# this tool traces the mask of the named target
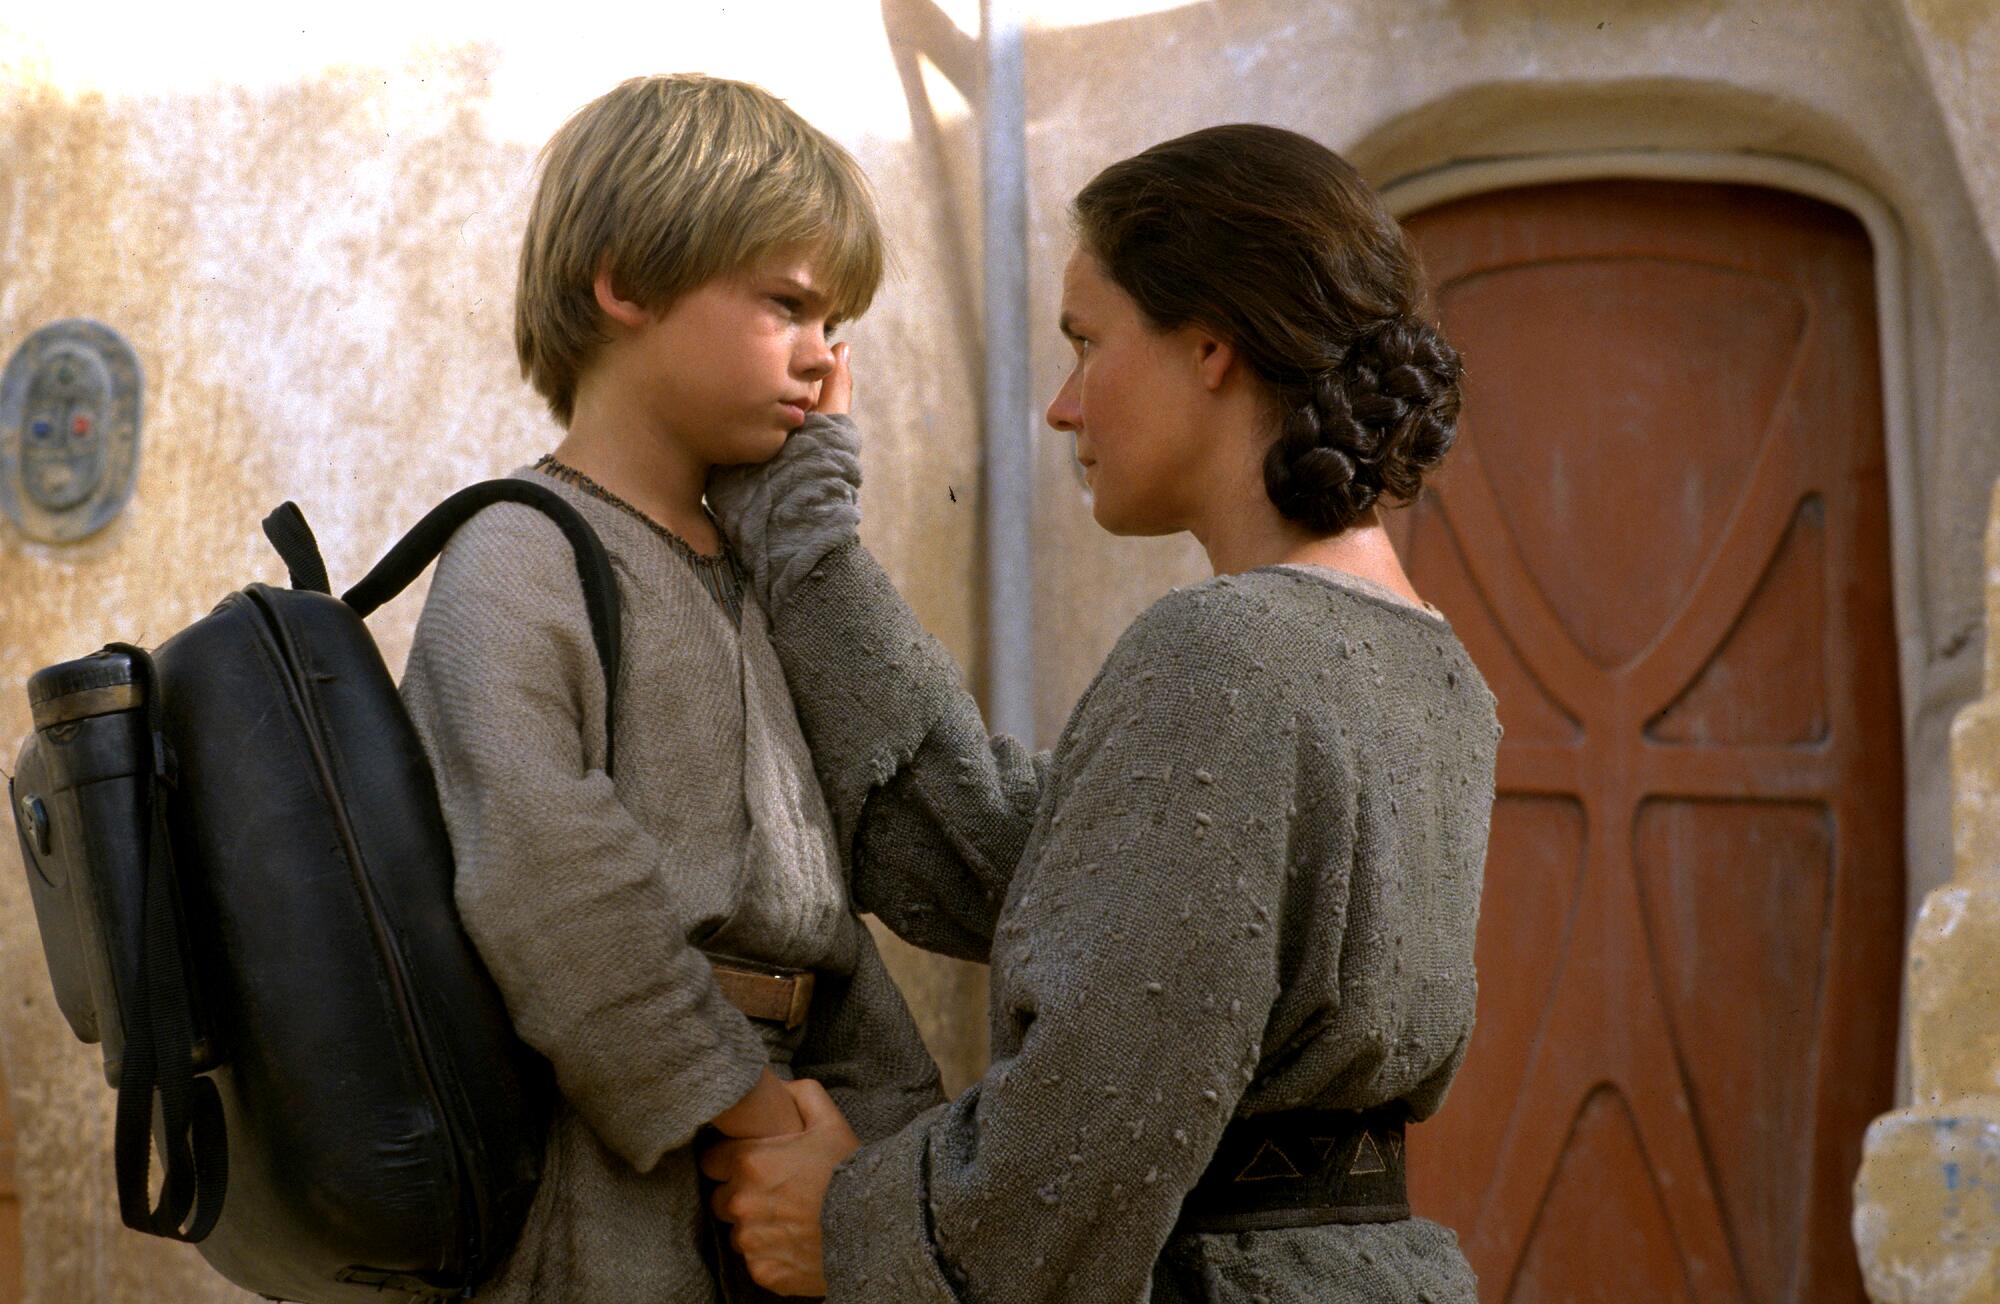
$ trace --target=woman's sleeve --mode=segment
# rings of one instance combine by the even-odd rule
[[[902,997],[879,954],[869,929],[858,920],[851,920],[857,958],[849,974],[821,973],[816,983],[813,1007],[805,1036],[790,1061],[793,1075],[817,1079],[828,1091],[858,1136],[866,1143],[893,1134],[925,1110],[942,1102],[938,1070]]]
[[[1165,599],[1121,645],[1080,715],[1054,780],[1053,804],[994,952],[996,1001],[1018,1031],[1018,1051],[998,1058],[974,1088],[885,1141],[864,1148],[834,1176],[823,1215],[829,1299],[1141,1301],[1186,1192],[1198,1181],[1261,1058],[1264,1028],[1278,989],[1278,912],[1288,875],[1297,736],[1286,694],[1256,664],[1241,638],[1218,637],[1198,589]]]
[[[764,1045],[743,1015],[723,998],[706,957],[692,947],[665,885],[694,868],[649,834],[620,802],[604,766],[603,681],[568,545],[552,523],[530,509],[501,504],[462,527],[442,558],[418,628],[403,685],[404,699],[435,770],[456,866],[456,900],[464,926],[499,987],[519,1036],[551,1061],[562,1094],[607,1145],[642,1172],[750,1090],[767,1060]]]
[[[982,961],[990,949],[993,921],[1027,839],[1047,776],[1047,759],[1003,735],[991,735],[950,654],[927,633],[858,536],[859,438],[850,419],[815,415],[770,463],[716,477],[710,484],[709,503],[751,572],[850,868],[854,900],[915,946]]]
[[[849,855],[854,901],[915,946],[982,962],[989,955],[995,918],[1026,844],[1048,771],[1047,753],[1031,753],[1009,736],[988,734],[980,711],[947,652],[922,627],[866,547],[852,539],[814,567],[774,622],[773,637],[842,845]]]

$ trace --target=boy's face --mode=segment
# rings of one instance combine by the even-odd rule
[[[773,457],[818,401],[821,384],[835,366],[830,339],[839,323],[815,281],[810,249],[775,250],[736,272],[719,276],[689,291],[639,329],[633,342],[640,365],[635,376],[655,427],[671,434],[708,465],[756,463]]]

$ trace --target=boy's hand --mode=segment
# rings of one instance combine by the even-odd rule
[[[821,384],[819,397],[812,410],[818,413],[830,415],[846,415],[850,409],[853,385],[849,362],[851,345],[844,342],[834,345],[834,368]]]
[[[785,1084],[767,1065],[750,1092],[711,1121],[711,1126],[728,1136],[737,1138],[778,1136],[798,1133],[804,1125],[804,1120]]]
[[[821,1083],[807,1079],[784,1083],[806,1124],[803,1133],[773,1139],[724,1141],[707,1149],[700,1158],[701,1172],[721,1183],[710,1198],[714,1216],[731,1225],[730,1242],[744,1258],[752,1280],[766,1289],[784,1295],[822,1295],[826,1292],[821,1239],[821,1210],[834,1169],[860,1148],[859,1140]]]

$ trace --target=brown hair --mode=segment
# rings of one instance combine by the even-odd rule
[[[542,172],[522,245],[515,309],[515,342],[522,373],[544,397],[560,423],[569,424],[578,378],[606,337],[593,286],[599,266],[608,266],[617,293],[659,312],[688,291],[782,246],[812,245],[834,316],[851,319],[866,310],[881,280],[884,250],[868,182],[847,152],[766,91],[746,83],[688,74],[632,78],[580,110],[559,129],[542,151]]]
[[[1197,324],[1229,341],[1271,393],[1277,430],[1263,467],[1267,493],[1283,515],[1318,533],[1331,534],[1355,524],[1381,499],[1412,501],[1453,442],[1460,401],[1458,354],[1422,313],[1423,279],[1414,249],[1379,197],[1342,157],[1300,134],[1262,124],[1215,126],[1170,140],[1106,168],[1077,194],[1072,211],[1080,241],[1158,330]]]

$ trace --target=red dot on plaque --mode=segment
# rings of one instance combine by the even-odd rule
[[[86,414],[78,414],[73,417],[72,426],[73,433],[78,436],[88,436],[91,432],[93,423],[91,417]]]

